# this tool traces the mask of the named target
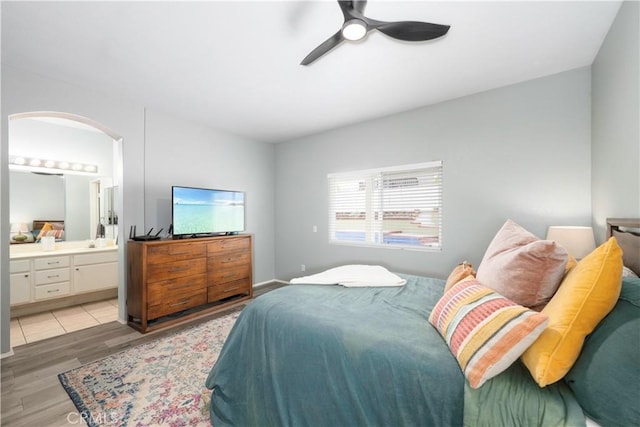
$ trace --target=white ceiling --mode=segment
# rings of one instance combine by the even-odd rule
[[[396,41],[373,30],[363,41],[343,44],[309,66],[298,65],[304,56],[339,29],[343,18],[336,1],[100,2],[2,2],[2,61],[6,64],[103,91],[166,112],[259,141],[278,142],[451,99],[591,64],[621,4],[617,1],[496,1],[394,1],[370,0],[364,15],[382,21],[413,20],[452,25],[448,35],[438,40],[416,43]]]

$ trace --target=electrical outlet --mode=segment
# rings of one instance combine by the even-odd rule
[[[305,264],[301,264],[301,272],[305,272],[306,268]]]

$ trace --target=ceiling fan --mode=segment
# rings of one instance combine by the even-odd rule
[[[370,30],[377,30],[392,38],[407,41],[422,41],[434,39],[445,35],[451,26],[422,22],[410,21],[387,22],[370,19],[363,15],[368,0],[337,0],[344,17],[344,22],[340,30],[313,50],[302,60],[301,65],[307,65],[313,62],[346,40],[354,41],[361,40]]]

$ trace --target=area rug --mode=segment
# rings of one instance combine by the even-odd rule
[[[227,336],[240,313],[240,310],[173,334],[129,349],[57,375],[60,381],[78,410],[78,414],[72,414],[81,424],[81,420],[92,426],[210,426],[208,407],[210,392],[204,386],[207,375],[215,362]]]

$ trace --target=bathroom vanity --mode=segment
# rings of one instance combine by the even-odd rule
[[[117,296],[118,278],[118,253],[115,244],[92,248],[86,240],[79,242],[57,242],[53,251],[43,251],[41,244],[12,245],[10,249],[10,290],[11,316],[25,315],[113,297]]]

